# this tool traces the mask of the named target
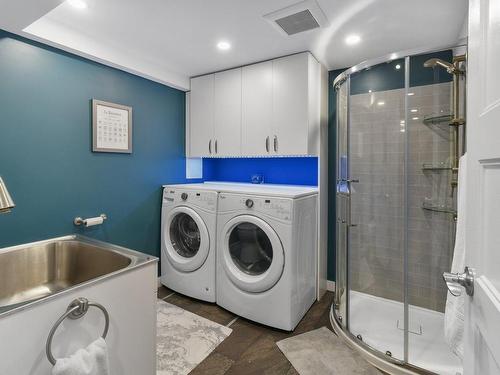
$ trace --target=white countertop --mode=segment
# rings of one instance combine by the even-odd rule
[[[318,193],[318,188],[314,186],[288,185],[274,184],[256,184],[246,183],[224,182],[214,182],[208,181],[204,183],[183,184],[169,185],[163,185],[164,188],[166,186],[185,189],[191,189],[208,190],[227,193],[233,193],[257,195],[272,196],[293,198],[297,198]]]

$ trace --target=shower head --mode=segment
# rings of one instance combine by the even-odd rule
[[[433,58],[424,62],[424,67],[431,68],[435,68],[436,66],[440,66],[446,69],[448,73],[452,74],[456,74],[461,72],[460,70],[456,68],[453,64],[437,58]]]

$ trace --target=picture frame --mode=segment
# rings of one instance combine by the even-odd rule
[[[132,107],[100,100],[92,99],[92,152],[120,153],[132,153],[132,146],[133,142],[132,133],[133,126],[132,121]]]

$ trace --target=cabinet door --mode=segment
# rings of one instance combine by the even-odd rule
[[[215,74],[215,135],[214,148],[215,156],[241,156],[241,68],[237,68]]]
[[[259,156],[270,155],[272,150],[271,143],[274,134],[272,128],[272,109],[273,91],[272,84],[273,64],[271,60],[270,61],[248,66],[242,68],[242,155],[247,156]]]
[[[273,126],[275,131],[272,141],[272,148],[276,155],[299,155],[308,153],[308,53],[303,53],[273,60]]]
[[[190,157],[210,156],[214,155],[214,75],[212,74],[191,79],[190,110]]]

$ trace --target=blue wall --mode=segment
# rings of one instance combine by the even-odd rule
[[[318,157],[274,157],[272,158],[230,158],[212,159],[208,158],[203,160],[203,176],[205,181],[251,182],[252,175],[259,174],[263,176],[264,183],[275,184],[310,185],[317,186],[318,180]]]
[[[161,184],[185,182],[184,136],[185,96],[181,91],[11,35],[0,30],[0,172],[7,184],[17,206],[10,214],[0,216],[0,247],[58,236],[77,232],[159,256],[160,243]],[[133,106],[133,154],[91,153],[91,109],[90,102],[92,98]],[[101,228],[80,230],[72,225],[74,216],[96,216],[102,212],[108,214],[109,219]]]

